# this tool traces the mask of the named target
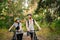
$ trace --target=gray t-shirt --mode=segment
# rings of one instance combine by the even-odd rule
[[[14,23],[13,25],[15,28],[18,27],[18,23]],[[23,32],[22,28],[20,31],[21,32],[16,32],[16,34],[19,34]],[[22,27],[22,25],[23,24],[19,23],[19,26]],[[17,31],[17,30],[16,29],[16,31]]]
[[[16,27],[18,26],[18,23],[14,23],[13,26]],[[19,24],[20,28],[22,25],[20,22]]]
[[[27,21],[26,24],[27,25],[28,25],[30,30],[34,30],[34,26],[33,19],[31,20],[29,20],[29,26]]]

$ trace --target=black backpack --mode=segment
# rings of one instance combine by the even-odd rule
[[[21,23],[18,23],[18,27],[17,25],[16,30],[19,30],[20,29],[19,25],[20,26],[19,24]]]

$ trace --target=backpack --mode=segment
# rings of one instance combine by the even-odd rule
[[[35,20],[33,18],[33,23],[35,26]],[[27,20],[28,26],[29,28],[29,20]]]
[[[20,24],[19,26],[20,23],[18,23],[18,27],[17,25],[16,30],[19,30],[20,26],[19,28]]]

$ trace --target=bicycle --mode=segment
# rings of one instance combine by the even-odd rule
[[[22,29],[21,31],[16,31],[10,30],[12,31],[9,31],[14,33],[12,40],[17,40],[17,36],[18,34],[22,34],[23,35]]]
[[[12,38],[12,40],[17,40],[17,36],[16,33],[17,31],[12,30],[9,32],[13,32],[14,34]],[[39,40],[36,35],[36,32],[40,30],[34,30],[33,36],[33,40]]]
[[[40,30],[33,30],[30,32],[33,32],[33,40],[39,40],[37,37],[36,32]],[[30,34],[28,31],[27,35],[29,36]]]
[[[13,36],[11,40],[17,40],[17,38],[16,31],[11,30],[8,32],[13,32],[14,35]]]

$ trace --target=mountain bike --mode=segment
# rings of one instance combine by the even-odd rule
[[[17,40],[17,38],[16,31],[10,30],[11,33],[12,31],[14,35],[13,36],[11,40]]]
[[[37,31],[40,31],[38,30],[34,30],[30,31],[33,32],[33,40],[39,40],[36,34]],[[30,32],[27,32],[28,37],[30,34]]]

